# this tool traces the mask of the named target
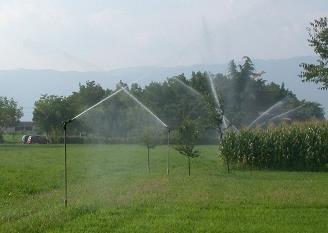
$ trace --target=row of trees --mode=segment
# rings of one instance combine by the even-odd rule
[[[224,76],[215,79],[216,81],[216,86],[220,87],[224,104],[225,115],[237,126],[246,126],[260,114],[279,101],[288,99],[285,105],[280,107],[279,111],[282,113],[301,105],[305,105],[295,113],[292,117],[295,120],[303,121],[312,117],[319,119],[324,119],[324,112],[318,103],[301,101],[289,90],[285,88],[284,84],[279,85],[273,82],[267,83],[261,76],[264,72],[256,72],[253,62],[249,57],[244,57],[244,63],[238,65],[233,61],[230,62],[228,72],[228,76]]]
[[[185,118],[196,121],[200,132],[200,139],[207,143],[215,132],[221,119],[217,112],[217,107],[214,101],[208,82],[209,77],[208,73],[197,72],[192,74],[189,79],[183,74],[170,78],[163,82],[152,82],[143,87],[135,83],[130,86],[121,82],[116,87],[123,87],[144,104],[172,129],[178,128]],[[221,74],[212,75],[214,85],[221,101],[221,107],[226,117],[237,127],[245,127],[261,113],[277,102],[287,97],[288,101],[281,111],[288,110],[304,104],[305,105],[289,117],[295,120],[301,121],[313,118],[324,119],[324,111],[318,103],[299,101],[296,96],[282,85],[267,82],[256,74],[254,65],[249,57],[245,57],[243,64],[237,65],[232,61],[229,68],[229,75],[225,76]],[[33,115],[33,121],[40,131],[46,133],[50,138],[54,138],[61,134],[61,122],[71,118],[114,92],[115,90],[104,89],[93,81],[89,81],[79,86],[79,90],[66,97],[49,95],[42,96],[35,104],[35,109]],[[132,130],[138,131],[135,125],[137,115],[140,127],[148,123],[144,121],[146,113],[140,114],[143,110],[123,92],[108,101],[103,103],[102,106],[89,113],[76,129],[87,134],[100,134],[105,137],[126,137]]]
[[[181,82],[185,83],[187,80],[183,75],[168,80],[162,83],[158,83],[154,82],[143,88],[136,84],[132,84],[130,88],[125,84],[121,82],[117,85],[117,88],[123,87],[127,90],[145,105],[172,129],[178,128],[183,119],[188,118],[198,121],[198,125],[202,127],[203,132],[215,128],[211,119],[213,114],[209,105],[212,102],[208,102],[200,95],[196,95],[188,90]],[[146,125],[150,125],[154,127],[160,127],[159,122],[155,119],[124,92],[123,91],[91,111],[80,119],[72,124],[71,133],[78,134],[82,132],[85,135],[95,135],[107,138],[123,139],[129,137],[136,136],[142,132]],[[46,133],[50,139],[54,139],[60,135],[62,131],[60,122],[69,119],[108,96],[114,93],[114,90],[105,90],[98,84],[93,81],[80,85],[79,91],[67,97],[57,96],[44,96],[35,103],[35,109],[33,115],[33,121],[40,131]]]
[[[214,79],[217,90],[220,94],[221,100],[224,104],[224,114],[236,125],[240,127],[246,125],[262,111],[283,98],[287,96],[291,97],[286,109],[290,109],[297,106],[304,104],[298,100],[294,94],[285,88],[283,84],[280,86],[274,83],[268,83],[260,77],[262,73],[256,72],[254,65],[249,57],[245,57],[243,64],[237,64],[232,60],[229,66],[229,74],[225,76],[221,74],[217,74]],[[69,118],[113,92],[112,90],[106,90],[96,83],[92,81],[81,86],[78,91],[67,97],[51,95],[44,95],[35,104],[34,121],[39,128],[40,132],[44,132],[48,135],[54,135],[54,137],[59,134],[60,122],[64,119]],[[164,119],[169,125],[176,126],[182,121],[182,118],[191,113],[197,111],[197,104],[187,105],[186,99],[191,102],[188,96],[177,93],[181,87],[177,88],[175,81],[171,79],[163,83],[158,83],[154,82],[143,88],[135,84],[131,84],[130,91]],[[308,29],[310,46],[314,47],[314,51],[318,56],[318,64],[300,64],[305,69],[300,75],[303,81],[310,81],[322,84],[323,89],[327,89],[327,69],[328,49],[327,45],[328,37],[328,21],[325,16],[311,23]],[[197,72],[199,73],[193,73],[191,78],[187,79],[183,74],[175,78],[190,86],[202,94],[207,104],[207,108],[213,109],[208,112],[208,122],[201,122],[208,128],[214,122],[219,122],[212,110],[216,107],[211,101],[212,97],[209,91],[205,78],[209,74]],[[21,109],[13,99],[9,99],[5,97],[1,97],[0,102],[0,129],[15,125],[23,114]],[[306,103],[305,107],[302,107],[302,111],[298,111],[293,117],[299,120],[303,120],[313,117],[321,119],[323,116],[323,112],[320,106],[316,103]],[[119,85],[127,86],[123,82]],[[176,118],[171,116],[176,114]]]

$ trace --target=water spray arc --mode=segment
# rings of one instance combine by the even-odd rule
[[[223,119],[223,111],[221,107],[217,93],[215,89],[214,84],[209,72],[208,71],[208,75],[206,75],[208,81],[210,86],[213,98],[216,104],[217,105],[215,109],[216,109],[218,116],[222,118],[217,122],[218,126],[218,128],[219,140],[221,141],[223,137],[223,133],[224,129],[222,128],[222,124],[224,120]]]
[[[207,78],[209,82],[211,89],[213,97],[217,105],[218,109],[216,110],[220,111],[218,112],[222,114],[222,112],[221,105],[219,100],[218,95],[215,89],[212,77],[211,78],[210,73],[207,73],[210,75],[207,75]]]
[[[97,103],[90,107],[74,117],[70,120],[67,122],[69,123],[83,115],[99,105],[109,99],[121,92],[123,89],[124,88],[119,88],[121,89],[117,90],[113,93],[107,97],[103,99]]]
[[[233,125],[227,118],[223,113],[219,99],[216,91],[214,85],[212,78],[208,76],[207,78],[211,89],[212,96],[216,105],[216,110],[219,115],[222,115],[222,126],[217,126],[221,128],[220,131],[223,131],[229,128],[232,128],[234,131],[239,132],[239,131],[236,126]],[[180,84],[189,90],[194,94],[201,97],[204,97],[201,93],[196,90],[179,79],[175,77],[174,80],[175,80]],[[220,137],[222,136],[220,132]],[[223,125],[223,129],[222,127]]]
[[[288,115],[289,114],[296,111],[297,110],[305,106],[307,104],[303,104],[301,105],[296,107],[292,109],[280,114],[273,117],[268,120],[268,122],[272,121],[276,119],[278,119]],[[261,126],[262,126],[266,124],[267,122],[265,122],[260,125]]]
[[[166,128],[168,128],[168,126],[156,115],[148,108],[143,104],[133,95],[127,90],[124,88],[120,89],[122,90],[129,96],[138,104],[145,110],[149,113],[157,120]]]
[[[219,137],[220,141],[221,141],[224,135],[224,131],[227,129],[232,128],[235,132],[239,132],[239,131],[227,118],[224,114],[217,92],[214,85],[212,76],[211,76],[210,72],[208,72],[207,79],[210,86],[213,98],[217,106],[215,108],[218,114],[221,118],[218,123],[218,129]]]
[[[236,132],[240,132],[239,131],[236,126],[235,126],[227,119],[225,115],[223,115],[222,121],[224,129],[228,129],[231,128]]]
[[[82,116],[102,103],[108,100],[116,95],[122,91],[123,91],[139,105],[158,121],[163,126],[168,130],[167,143],[167,175],[169,175],[169,168],[170,162],[169,164],[170,150],[170,133],[171,131],[169,127],[156,115],[148,108],[142,103],[125,88],[123,87],[119,87],[121,88],[117,90],[107,97],[98,102],[77,115],[69,120],[63,121],[64,139],[64,172],[65,194],[64,201],[65,207],[67,207],[68,203],[68,187],[67,166],[67,126],[71,123],[78,118]]]
[[[278,108],[284,104],[285,99],[284,99],[282,100],[281,100],[276,103],[269,108],[264,112],[261,114],[253,121],[246,127],[249,128],[250,128],[257,122],[265,116],[269,115],[272,111]]]
[[[175,77],[173,79],[183,86],[184,87],[191,91],[191,92],[197,96],[199,96],[203,97],[203,95],[196,90],[190,86],[186,84],[182,81],[179,79]]]
[[[169,161],[170,153],[170,131],[171,131],[169,127],[155,114],[148,108],[142,103],[133,95],[125,88],[121,87],[124,92],[130,97],[145,110],[150,114],[163,126],[168,130],[168,139],[167,144],[168,148],[167,155],[167,175],[169,175],[169,169],[170,165]]]
[[[121,88],[102,100],[82,112],[71,119],[67,120],[63,122],[64,138],[64,174],[65,192],[65,197],[64,199],[65,207],[67,207],[68,199],[67,201],[68,191],[68,186],[67,167],[67,126],[71,123],[76,119],[80,117],[99,105],[105,101],[111,98],[117,94],[121,91],[122,91],[122,88]]]

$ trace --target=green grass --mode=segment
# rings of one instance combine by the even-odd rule
[[[216,146],[203,146],[199,148],[202,152],[201,156],[192,160],[191,177],[188,176],[186,159],[171,149],[171,168],[170,176],[166,176],[166,146],[158,147],[151,151],[151,172],[147,173],[147,156],[145,147],[132,145],[93,146],[83,145],[68,145],[69,208],[64,207],[63,147],[59,145],[0,145],[0,232],[207,232],[328,232],[328,173],[252,171],[233,171],[229,175],[218,158]]]

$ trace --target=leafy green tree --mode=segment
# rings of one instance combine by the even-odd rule
[[[249,57],[245,56],[243,59],[243,64],[237,66],[233,61],[230,62],[229,67],[229,76],[231,77],[233,96],[233,103],[232,103],[234,115],[232,119],[237,126],[241,126],[246,120],[249,112],[249,108],[254,104],[254,99],[256,99],[254,91],[255,89],[256,82],[253,82],[252,77],[255,70],[254,65],[252,61]]]
[[[15,126],[23,115],[22,108],[23,107],[18,107],[17,102],[13,99],[12,98],[10,99],[6,97],[0,97],[0,128],[3,128],[11,126]]]
[[[214,100],[208,80],[210,74],[203,72],[193,72],[190,79],[183,74],[170,78],[163,82],[152,82],[144,87],[134,83],[131,87],[121,81],[117,86],[126,88],[173,130],[180,127],[185,118],[197,122],[198,134],[198,141],[202,143],[217,143],[216,130],[220,128],[223,113],[232,124],[238,127],[247,125],[272,105],[288,96],[292,101],[281,112],[288,111],[304,103],[298,100],[296,96],[282,85],[278,85],[274,83],[268,83],[256,74],[252,60],[246,57],[241,65],[237,65],[232,61],[230,65],[229,75],[217,74],[211,76],[215,89],[219,94],[221,110]],[[108,101],[104,102],[79,120],[73,122],[69,132],[73,135],[87,135],[95,137],[104,138],[108,141],[112,139],[126,144],[128,138],[142,141],[139,135],[147,121],[149,114],[144,112],[125,92],[120,92]],[[36,104],[34,118],[38,123],[40,131],[52,135],[60,134],[60,122],[76,115],[114,92],[113,90],[104,89],[93,81],[89,81],[79,87],[78,91],[67,97],[50,96],[41,98]],[[324,115],[320,105],[314,104],[300,109],[294,114],[290,115],[292,119],[304,121],[312,118],[323,119]]]
[[[220,95],[218,96],[220,104],[216,102],[214,94],[211,89],[210,80],[214,81],[214,75],[204,72],[206,73],[196,72],[198,73],[193,72],[189,84],[192,88],[196,90],[201,94],[204,101],[202,101],[202,106],[206,108],[206,114],[203,114],[200,120],[199,124],[203,126],[199,130],[202,131],[211,129],[215,129],[217,132],[220,138],[222,138],[222,120],[224,112],[223,100]],[[218,92],[215,85],[214,84],[215,91]]]
[[[293,118],[294,119],[300,121],[305,121],[311,119],[324,120],[324,110],[321,105],[315,102],[308,102],[302,101],[300,102],[299,102],[297,109],[289,115],[287,115],[287,117],[292,116]]]
[[[74,112],[74,116],[100,101],[112,93],[111,91],[107,89],[108,90],[103,89],[100,84],[99,84],[94,81],[86,81],[86,83],[84,84],[79,84],[79,89],[77,92],[73,92],[72,95],[68,96],[66,101],[70,106],[70,112]],[[91,132],[94,127],[88,127],[88,123],[87,125],[85,121],[75,121],[74,123],[74,127],[73,127],[76,132],[83,132],[87,134],[87,133]],[[96,110],[92,112],[94,113],[100,110],[96,109]],[[66,120],[68,119],[64,119],[62,120]]]
[[[88,81],[84,84],[79,84],[79,91],[77,92],[73,92],[68,101],[72,103],[72,106],[76,108],[76,110],[81,111],[88,107],[89,107],[95,104],[107,96],[110,92],[109,90],[105,90],[100,86],[102,85],[98,84],[94,81]]]
[[[149,173],[150,171],[150,149],[156,148],[155,147],[158,143],[158,139],[156,133],[154,129],[150,127],[145,127],[143,130],[142,137],[142,141],[147,148],[147,169]]]
[[[195,149],[195,146],[197,142],[199,134],[199,131],[197,127],[197,123],[187,118],[185,118],[177,130],[176,143],[178,144],[174,147],[179,153],[187,157],[188,159],[188,173],[190,177],[191,171],[190,172],[191,168],[190,162],[191,164],[191,158],[194,158],[200,156],[200,155],[199,151]]]
[[[76,112],[72,112],[72,109],[67,97],[58,96],[54,95],[43,95],[39,100],[35,102],[35,107],[33,113],[33,121],[36,126],[40,132],[45,132],[50,142],[54,143],[58,142],[58,138],[62,132],[62,121],[72,118],[75,113]]]
[[[141,87],[136,83],[135,83],[131,84],[130,92],[135,96],[135,97],[140,98],[142,97],[143,91],[142,87]]]
[[[320,57],[317,61],[317,64],[311,64],[303,63],[299,66],[303,67],[304,71],[299,75],[302,79],[302,81],[318,83],[322,85],[320,89],[328,89],[328,17],[323,17],[310,23],[310,27],[307,29],[310,37],[308,40],[310,46],[314,48],[314,52]]]
[[[7,127],[14,126],[18,123],[21,117],[23,116],[22,107],[18,107],[18,106],[17,102],[13,99],[12,98],[10,99],[6,97],[0,97],[0,142],[2,142],[3,141],[2,136],[2,129]]]

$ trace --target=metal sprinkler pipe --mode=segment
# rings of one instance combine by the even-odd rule
[[[169,175],[169,171],[170,159],[169,161],[170,153],[170,135],[171,129],[168,127],[167,126],[168,132],[168,140],[167,155],[167,175]]]
[[[90,107],[74,117],[66,121],[64,121],[62,122],[64,131],[64,166],[65,192],[65,196],[64,200],[65,204],[65,207],[67,207],[67,188],[68,184],[67,179],[67,125],[88,112],[92,109],[96,107],[105,101],[109,99],[123,90],[122,88],[121,88],[117,90],[110,95],[100,101],[94,105]]]
[[[68,120],[63,122],[64,136],[64,175],[65,189],[65,193],[64,202],[66,208],[67,206],[67,183],[68,185],[67,178],[67,125],[73,121],[74,120],[70,119]]]

